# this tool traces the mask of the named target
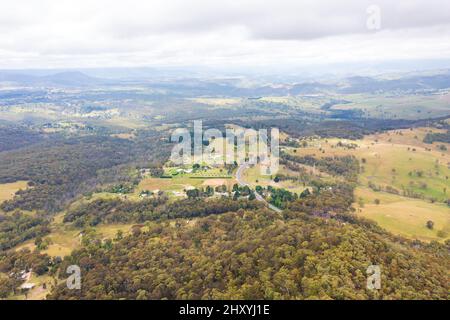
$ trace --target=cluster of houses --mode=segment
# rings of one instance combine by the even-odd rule
[[[157,189],[153,190],[144,190],[140,192],[139,197],[142,198],[161,196],[164,194],[164,191]],[[193,186],[186,186],[183,191],[171,191],[172,195],[176,197],[184,197],[184,198],[188,197],[188,191],[197,189]],[[214,196],[219,197],[226,197],[233,196],[234,192],[223,191],[222,189],[218,187],[214,192]]]
[[[19,288],[23,291],[27,291],[33,289],[36,285],[33,283],[27,282],[30,280],[32,271],[31,268],[29,271],[25,270],[21,270],[17,275],[19,280],[24,281],[24,282]],[[14,277],[15,275],[16,274],[12,273],[11,272],[10,277]]]

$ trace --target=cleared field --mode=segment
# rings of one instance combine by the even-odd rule
[[[235,179],[233,179],[233,175],[228,173],[228,170],[222,167],[209,167],[203,164],[201,168],[194,169],[190,167],[166,167],[164,170],[164,175],[171,178],[147,178],[142,180],[138,188],[141,190],[146,190],[143,188],[155,188],[159,190],[180,190],[191,187],[198,187],[204,185],[209,185],[213,186],[217,184],[217,180],[224,180],[226,185]],[[161,186],[161,189],[156,187]]]
[[[380,192],[374,192],[367,188],[357,188],[356,193],[357,204],[355,206],[358,215],[376,221],[380,226],[393,233],[398,234],[413,239],[428,241],[434,240],[439,241],[444,241],[450,238],[450,209],[444,204],[434,204],[423,201]],[[434,225],[433,229],[426,228],[426,224],[428,220],[433,221]],[[379,204],[375,204],[375,200],[379,200]],[[359,206],[362,202],[363,206]]]
[[[32,276],[31,276],[29,281],[27,282],[35,284],[35,287],[28,292],[26,298],[28,300],[41,300],[45,299],[45,298],[50,291],[52,285],[54,284],[55,280],[53,277],[46,275],[38,276],[32,272]]]
[[[177,176],[173,178],[146,178],[141,181],[137,188],[137,193],[147,190],[152,191],[156,190],[167,191],[182,191],[193,187],[198,188],[208,186],[216,187],[218,183],[228,185],[226,186],[231,186],[236,183],[234,178],[228,177],[224,178],[223,174],[212,175],[206,176],[198,174],[200,175],[183,175]]]
[[[225,179],[232,178],[232,176],[228,174],[227,175],[227,170],[223,169],[215,168],[203,171],[198,171],[194,173],[187,175],[188,178],[201,178],[210,179],[221,178]]]
[[[17,191],[26,189],[28,187],[27,183],[29,182],[25,181],[16,181],[18,182],[10,183],[0,184],[0,203],[4,202],[4,201],[12,199]]]
[[[81,244],[81,230],[73,228],[70,226],[66,225],[62,222],[64,214],[59,214],[54,219],[51,225],[51,233],[44,238],[50,240],[50,244],[46,250],[42,250],[41,252],[53,257],[56,256],[63,257],[69,255],[73,250],[78,248]],[[112,224],[108,225],[100,225],[95,227],[96,230],[100,238],[104,239],[109,238],[114,238],[120,229],[126,235],[131,229],[134,224]],[[25,248],[32,250],[36,247],[33,239],[15,248],[17,250]]]
[[[110,136],[118,138],[123,139],[131,140],[135,138],[135,134],[133,133],[120,133],[116,134],[113,134]]]
[[[417,94],[413,95],[407,94],[355,94],[339,96],[337,98],[352,102],[345,104],[335,105],[332,109],[348,110],[349,109],[360,109],[364,111],[366,116],[372,117],[383,118],[421,119],[449,115],[448,99],[449,93],[446,91],[439,94]]]
[[[228,179],[207,179],[209,180],[205,180],[202,184],[202,186],[210,186],[215,187],[224,185],[228,185]]]
[[[450,145],[447,151],[442,151],[437,148],[437,144],[426,144],[422,142],[423,138],[431,129],[427,128],[418,128],[420,129],[392,131],[382,134],[368,136],[361,140],[352,141],[341,139],[320,139],[306,140],[307,146],[295,149],[289,148],[287,152],[301,156],[308,155],[323,157],[353,155],[359,159],[363,170],[360,175],[360,183],[365,186],[371,183],[384,187],[391,186],[401,192],[406,191],[412,194],[421,195],[428,199],[433,198],[441,203],[450,197]],[[345,147],[354,144],[355,148]],[[337,146],[340,141],[344,146]]]
[[[363,183],[369,181],[385,185],[390,185],[400,190],[405,189],[411,190],[415,193],[423,195],[428,198],[433,198],[439,201],[444,201],[450,198],[450,150],[442,151],[437,149],[436,143],[432,145],[423,143],[422,141],[427,132],[439,130],[426,128],[419,128],[412,130],[407,130],[393,131],[378,135],[369,136],[365,139],[366,143],[371,143],[370,147],[366,149],[362,148],[359,152],[359,157],[367,161],[363,165],[365,169],[361,178]]]
[[[265,187],[270,186],[277,188],[283,188],[295,193],[301,193],[306,187],[302,183],[290,180],[281,181],[277,182],[274,181],[275,175],[265,175],[261,173],[260,166],[256,165],[257,166],[250,167],[243,172],[243,180],[251,186],[254,187],[258,185]],[[280,166],[278,173],[282,174],[286,174],[295,175],[295,174]]]
[[[80,230],[73,229],[66,227],[68,226],[63,225],[62,221],[64,214],[58,214],[54,219],[51,224],[51,233],[44,238],[50,240],[50,244],[46,250],[42,250],[43,253],[46,253],[51,256],[58,256],[63,257],[68,255],[75,249],[80,246],[80,237],[79,239]],[[33,251],[36,247],[33,239],[26,242],[22,244],[15,248],[17,250],[27,248]]]
[[[32,273],[27,283],[31,283],[35,285],[32,289],[27,292],[27,294],[23,293],[17,293],[16,295],[10,296],[6,299],[11,300],[44,300],[49,292],[52,286],[55,283],[56,279],[48,275],[38,276],[36,274]],[[0,274],[0,277],[7,275]]]
[[[368,139],[377,140],[397,144],[423,148],[431,149],[431,152],[438,156],[443,152],[437,148],[439,145],[446,145],[449,149],[450,144],[439,142],[435,142],[431,144],[424,143],[423,140],[428,133],[445,133],[446,130],[441,129],[421,127],[421,128],[408,129],[404,129],[385,132],[379,134],[368,136]]]
[[[132,229],[133,224],[111,224],[107,225],[100,225],[96,227],[96,229],[103,239],[107,239],[106,238],[110,239],[114,238],[119,230],[123,232],[125,235],[131,232],[131,227]]]
[[[105,192],[97,192],[99,193],[94,193],[90,196],[83,197],[71,203],[68,208],[73,209],[79,206],[80,205],[89,203],[99,199],[108,200],[114,199],[127,200],[136,201],[140,199],[139,197],[139,193],[135,192],[136,193],[126,194],[115,193]]]
[[[263,97],[259,99],[261,101],[274,103],[281,104],[304,111],[320,113],[323,111],[320,108],[322,105],[330,101],[333,97],[321,96],[313,95],[307,96],[309,95],[303,95],[301,96],[271,96]]]
[[[361,176],[361,182],[364,184],[373,183],[385,186],[390,185],[401,191],[407,189],[430,198],[434,198],[438,201],[443,201],[449,198],[450,190],[450,171],[445,162],[425,151],[415,151],[409,150],[403,146],[382,144],[375,147],[373,151],[361,154],[366,160],[364,166],[364,171]]]
[[[131,118],[129,118],[120,116],[116,116],[109,119],[101,120],[97,122],[103,122],[114,127],[114,126],[131,129],[137,129],[144,128],[147,124],[139,119]]]
[[[60,257],[68,256],[74,250],[80,247],[81,243],[81,238],[80,234],[81,230],[75,229],[65,225],[62,225],[63,214],[56,216],[52,224],[52,232],[44,239],[49,239],[51,243],[46,250],[42,250],[41,252],[53,257],[59,256]],[[35,287],[28,291],[27,295],[20,293],[10,297],[7,299],[22,300],[43,300],[57,280],[48,275],[38,276],[32,272],[30,279],[27,282],[35,285]],[[120,229],[124,235],[129,233],[133,225],[134,224],[112,224],[110,225],[104,225],[96,226],[95,229],[98,235],[102,239],[110,239],[114,238]],[[31,250],[35,250],[34,240],[33,240],[19,246],[14,249],[18,250],[26,248]]]
[[[166,178],[146,177],[141,180],[132,193],[122,194],[123,193],[100,192],[95,193],[88,197],[84,197],[72,203],[69,208],[74,208],[84,203],[88,203],[100,199],[117,199],[135,201],[143,200],[140,195],[142,191],[148,191],[152,192],[161,191],[165,192],[169,198],[174,199],[184,195],[184,190],[195,188],[203,188],[207,186],[215,187],[223,184],[231,188],[236,182],[233,175],[229,175],[226,169],[219,168],[199,169],[194,172],[187,173],[179,172],[180,167],[166,167],[165,172]]]
[[[137,188],[139,192],[140,191],[147,190],[151,191],[158,190],[167,190],[175,188],[185,188],[185,186],[187,186],[188,179],[180,178],[144,178],[139,184]]]
[[[237,105],[240,101],[241,103],[241,99],[237,98],[195,98],[191,99],[187,99],[198,103],[205,104],[212,106],[222,106],[220,107],[227,106],[232,106]]]
[[[58,256],[63,257],[69,255],[75,249],[80,246],[80,230],[68,230],[61,229],[53,231],[47,238],[50,239],[51,243],[46,250],[41,251],[51,256]]]
[[[353,155],[359,159],[362,169],[358,179],[360,185],[357,189],[355,197],[355,207],[360,215],[378,222],[380,226],[392,232],[409,238],[427,241],[435,240],[442,241],[449,238],[450,230],[450,208],[442,202],[450,198],[450,147],[447,143],[447,151],[443,151],[437,148],[441,143],[428,144],[423,143],[423,139],[428,132],[439,132],[440,130],[432,128],[416,128],[412,130],[408,129],[391,131],[380,134],[367,136],[363,139],[354,141],[341,139],[306,139],[306,146],[299,148],[286,148],[286,152],[300,156],[311,155],[318,157]],[[388,186],[397,189],[400,195],[383,192],[376,192],[367,187],[370,183],[384,189]],[[418,199],[402,196],[405,191],[407,195],[421,195],[425,199]],[[431,231],[425,226],[428,220],[434,221],[434,227]],[[375,199],[380,200],[379,205],[375,204]],[[430,199],[435,199],[436,203],[431,203]]]

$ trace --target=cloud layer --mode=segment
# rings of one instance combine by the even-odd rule
[[[375,2],[363,0],[268,1],[246,0],[235,1],[185,0],[144,1],[140,0],[115,1],[111,0],[49,0],[45,1],[17,0],[0,2],[0,68],[19,68],[163,65],[231,65],[252,66],[303,65],[401,59],[440,59],[450,57],[450,2],[443,0],[380,0]],[[381,30],[369,30],[366,25],[369,15],[366,9],[375,4],[380,10]]]

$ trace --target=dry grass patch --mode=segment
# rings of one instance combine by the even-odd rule
[[[111,134],[112,137],[116,137],[117,138],[131,140],[135,138],[135,135],[132,133],[119,133],[117,134]]]
[[[26,181],[16,181],[18,182],[10,183],[0,184],[0,203],[4,202],[4,201],[12,199],[17,191],[22,190],[20,189],[24,190],[29,187],[28,186],[28,182]]]
[[[380,226],[393,233],[413,239],[419,239],[425,241],[444,241],[450,238],[450,209],[444,204],[434,204],[420,200],[403,197],[381,192],[374,192],[367,188],[357,188],[355,195],[357,202],[355,206],[357,214],[363,217],[376,221]],[[429,220],[433,221],[434,225],[433,229],[426,228],[426,224]],[[375,204],[378,199],[379,204]],[[362,207],[359,205],[363,203]]]

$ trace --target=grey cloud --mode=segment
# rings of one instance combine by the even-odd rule
[[[0,67],[10,65],[59,64],[114,65],[128,62],[137,64],[180,63],[251,63],[263,65],[286,63],[307,63],[333,60],[337,62],[364,58],[368,56],[372,59],[441,58],[450,55],[450,1],[444,0],[260,0],[154,0],[150,1],[134,0],[40,0],[0,1]],[[378,5],[381,10],[381,31],[377,32],[368,31],[366,27],[368,5]]]
[[[109,21],[104,27],[115,35],[121,37],[140,37],[155,33],[162,34],[171,33],[180,34],[203,33],[226,28],[239,27],[246,29],[251,36],[260,39],[289,40],[305,40],[343,34],[366,33],[367,8],[372,5],[380,6],[381,12],[382,29],[387,30],[392,30],[427,27],[450,24],[450,2],[443,0],[402,0],[398,1],[384,0],[375,1],[369,0],[343,0],[289,1],[285,0],[267,1],[242,0],[221,2],[211,1],[182,1],[166,8],[147,7],[143,8],[138,12],[131,9],[113,21]]]

